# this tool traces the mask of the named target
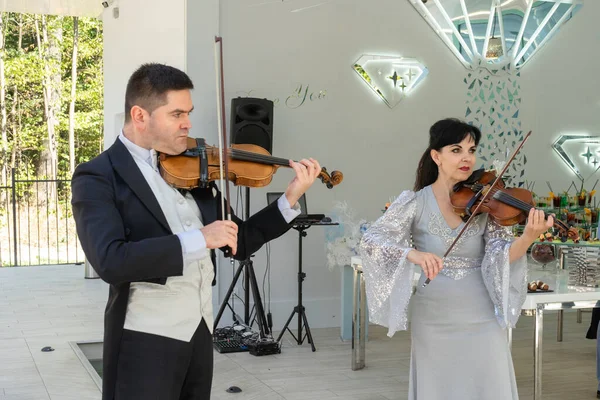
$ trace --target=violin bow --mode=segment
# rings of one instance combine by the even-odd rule
[[[522,147],[533,131],[529,131],[525,137],[519,145],[513,152],[513,153],[509,159],[505,164],[501,172],[499,172],[496,178],[493,182],[485,192],[483,198],[479,202],[475,209],[471,214],[466,222],[452,243],[447,250],[442,258],[442,261],[447,257],[463,234],[476,215],[480,208],[487,199],[492,195],[493,191],[492,190],[501,179],[503,175]],[[432,280],[428,278],[423,284],[422,287],[427,286]]]
[[[220,176],[221,190],[225,192],[225,197],[227,201],[227,211],[225,208],[225,200],[221,194],[222,218],[231,221],[231,217],[229,181],[229,174],[227,150],[226,124],[225,115],[224,84],[223,61],[223,41],[221,37],[215,35],[215,44],[214,48],[215,54],[216,93],[217,101],[217,117],[219,136],[218,134],[220,151],[219,154]],[[230,248],[225,251],[225,257],[232,257],[232,252]],[[220,43],[219,50],[216,48]],[[233,259],[230,260],[233,264]]]

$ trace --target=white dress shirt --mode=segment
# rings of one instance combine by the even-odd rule
[[[182,276],[168,278],[165,285],[142,282],[131,282],[128,305],[124,328],[186,341],[190,340],[203,317],[212,332],[213,319],[212,302],[212,281],[214,277],[214,271],[204,237],[200,229],[203,228],[200,210],[190,193],[183,195],[164,181],[158,171],[158,163],[156,151],[142,148],[129,140],[122,133],[119,137],[131,154],[157,199],[172,232],[177,235],[181,242],[184,267]],[[287,223],[301,213],[299,205],[291,208],[284,194],[278,200],[278,207]]]

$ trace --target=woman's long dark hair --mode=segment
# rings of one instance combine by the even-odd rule
[[[431,157],[431,150],[434,149],[438,151],[446,146],[461,143],[469,134],[472,138],[477,146],[481,138],[481,133],[479,129],[458,119],[452,118],[447,118],[434,123],[431,127],[429,133],[430,137],[429,142],[429,146],[425,151],[422,156],[418,166],[414,188],[415,191],[420,190],[436,181],[438,176],[438,167]]]

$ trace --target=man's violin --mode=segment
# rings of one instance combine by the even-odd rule
[[[171,156],[163,153],[159,153],[159,167],[162,177],[171,185],[178,188],[191,189],[197,187],[205,187],[209,181],[221,180],[220,149],[216,147],[205,145],[203,139],[188,138],[188,150],[179,155]],[[272,157],[267,150],[259,146],[250,144],[234,144],[227,150],[228,166],[228,172],[227,179],[236,185],[251,187],[264,187],[270,183],[274,174],[279,167],[290,167],[288,159]],[[323,167],[319,175],[320,180],[330,189],[342,182],[343,174],[337,170],[330,173]]]

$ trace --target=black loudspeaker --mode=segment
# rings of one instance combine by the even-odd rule
[[[252,144],[257,145],[267,150],[272,154],[273,140],[273,102],[267,99],[249,98],[243,98],[239,97],[231,100],[231,105],[230,144]]]

